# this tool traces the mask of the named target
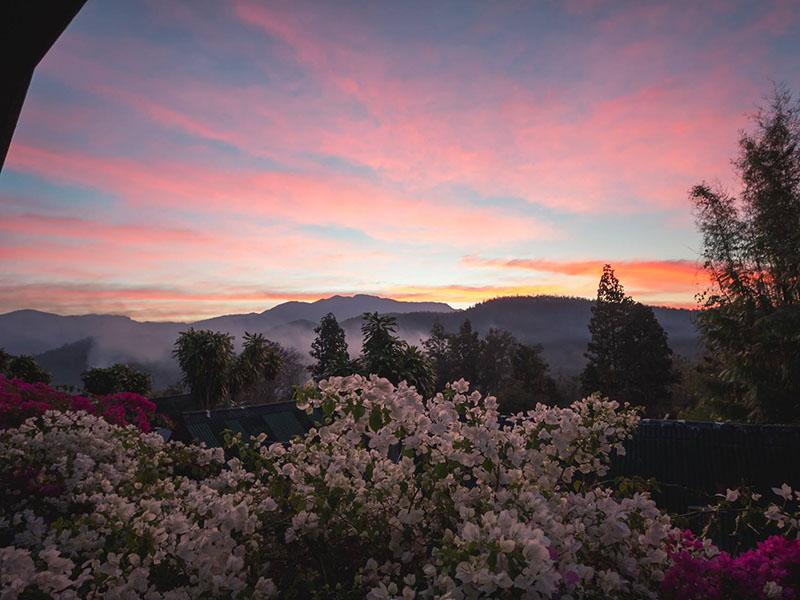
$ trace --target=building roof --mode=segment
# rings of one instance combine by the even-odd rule
[[[211,447],[222,447],[224,439],[224,430],[240,433],[246,438],[265,433],[268,441],[286,443],[290,441],[292,437],[304,434],[313,426],[315,419],[298,409],[294,401],[260,405],[185,412],[180,417],[190,437]]]

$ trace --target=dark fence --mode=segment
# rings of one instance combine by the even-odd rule
[[[797,488],[800,480],[800,427],[779,425],[757,425],[657,420],[643,420],[632,438],[626,444],[626,455],[614,457],[611,476],[654,478],[661,484],[662,489],[658,494],[659,505],[672,512],[684,512],[689,506],[707,503],[709,496],[740,485],[748,485],[763,493],[772,493],[771,489],[785,482]]]
[[[681,524],[699,532],[707,521],[706,516],[697,512],[699,508],[714,502],[716,493],[724,493],[726,489],[745,485],[764,495],[765,500],[780,500],[771,490],[785,482],[797,489],[800,485],[800,426],[759,425],[653,420],[643,420],[631,440],[626,443],[626,455],[614,457],[609,477],[625,476],[656,479],[657,485],[652,494],[659,507],[675,515],[688,515]],[[735,536],[735,515],[722,515],[715,528],[710,531],[711,538],[723,549],[736,550],[753,546],[758,538],[752,531],[740,529]]]

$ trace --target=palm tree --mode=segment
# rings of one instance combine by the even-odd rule
[[[175,343],[173,354],[183,372],[183,382],[188,386],[196,400],[207,410],[228,400],[230,390],[230,373],[234,360],[233,337],[229,334],[207,330],[195,330],[191,328],[187,331],[181,332]]]

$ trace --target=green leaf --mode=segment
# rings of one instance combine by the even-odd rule
[[[373,432],[377,432],[381,428],[383,424],[383,420],[382,413],[379,407],[375,406],[371,411],[369,421],[369,425]]]

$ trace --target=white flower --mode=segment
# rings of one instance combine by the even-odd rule
[[[792,496],[792,489],[787,483],[783,483],[780,488],[772,488],[772,491],[777,495],[787,500],[791,500]]]
[[[764,586],[763,590],[764,594],[767,598],[781,598],[783,594],[783,588],[774,581],[768,581]]]

